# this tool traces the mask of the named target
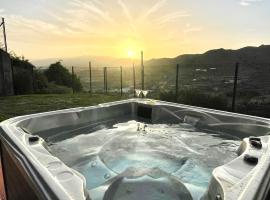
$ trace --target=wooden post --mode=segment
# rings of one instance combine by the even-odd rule
[[[236,100],[237,90],[238,74],[239,67],[239,63],[236,63],[235,68],[234,83],[233,93],[232,102],[232,112],[235,112],[235,106]]]
[[[72,65],[72,89],[74,95],[74,67]]]
[[[142,90],[144,90],[144,66],[143,55],[143,51],[141,51],[141,78]]]
[[[121,86],[120,91],[122,97],[123,95],[123,75],[122,66],[120,66],[120,88]]]
[[[91,62],[89,62],[89,93],[92,93],[92,71]]]
[[[135,66],[133,62],[133,87],[134,97],[136,97],[136,80],[135,77],[136,79],[135,72]]]
[[[3,17],[2,16],[2,21],[1,25],[3,26],[3,33],[4,39],[5,51],[7,52],[8,51],[7,46],[6,32],[5,27],[5,21]]]
[[[175,95],[175,99],[177,102],[178,97],[179,85],[179,64],[177,64],[176,69],[176,80]]]

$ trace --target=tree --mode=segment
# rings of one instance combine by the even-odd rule
[[[20,94],[29,94],[33,93],[34,88],[33,87],[33,71],[35,68],[35,66],[28,61],[30,60],[25,59],[23,56],[21,57],[18,56],[13,52],[10,53],[11,57],[11,60],[13,68],[14,87],[15,93],[15,94],[19,95]]]
[[[38,93],[42,92],[44,89],[48,88],[48,82],[47,78],[41,70],[34,70],[34,91]]]
[[[60,61],[59,61],[55,63],[50,65],[50,66],[45,72],[45,74],[49,82],[53,82],[58,85],[66,86],[72,88],[73,86],[74,91],[78,92],[81,91],[82,91],[82,85],[79,78],[74,74],[72,78],[72,74],[62,65]]]

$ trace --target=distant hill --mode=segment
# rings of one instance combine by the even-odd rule
[[[147,64],[152,66],[155,65],[173,65],[180,64],[185,65],[206,64],[210,64],[233,63],[237,62],[244,63],[270,63],[270,45],[261,45],[263,46],[255,47],[245,47],[240,49],[234,50],[230,50],[220,49],[210,50],[202,54],[187,54],[178,56],[174,58],[169,58],[153,59],[146,62]]]
[[[153,59],[146,62],[146,65],[152,68],[163,66],[163,68],[169,69],[169,66],[173,66],[180,65],[180,73],[182,76],[182,83],[186,85],[190,85],[190,81],[194,79],[193,86],[195,83],[200,86],[205,85],[208,91],[209,90],[214,87],[221,89],[228,86],[221,84],[221,80],[224,83],[232,83],[233,79],[236,61],[240,63],[239,74],[239,88],[243,91],[255,91],[261,94],[270,94],[270,45],[262,45],[258,47],[245,47],[240,49],[234,50],[217,49],[208,51],[202,54],[191,54],[183,55],[173,58],[169,58]],[[230,91],[231,86],[228,87]]]
[[[36,60],[33,60],[32,63],[38,67],[42,67],[45,68],[49,66],[50,64],[60,60],[62,61],[63,65],[68,67],[72,66],[84,68],[88,67],[89,60],[90,61],[91,61],[93,66],[96,67],[111,67],[128,66],[132,65],[132,62],[139,63],[139,61],[138,60],[134,60],[134,61],[129,58],[117,58],[105,56],[78,56],[80,57],[66,58],[52,58]]]
[[[153,59],[145,61],[145,75],[146,85],[149,89],[168,88],[168,87],[173,88],[175,83],[176,64],[180,64],[180,82],[183,87],[197,87],[209,91],[213,90],[221,92],[225,90],[231,91],[236,61],[240,63],[239,74],[239,89],[244,92],[255,91],[261,94],[266,94],[270,93],[270,45],[262,45],[258,47],[246,47],[235,50],[217,49],[208,51],[202,54],[187,54],[178,56],[174,58],[167,58]],[[131,66],[132,60],[127,58],[118,58],[99,56],[80,56],[82,57],[66,58],[62,59],[65,66],[76,66],[75,70],[81,79],[85,88],[88,87],[89,76],[88,65],[90,59],[93,67],[115,67],[124,66],[124,74],[127,84],[131,85],[130,81],[132,80],[131,69],[126,66]],[[33,61],[36,66],[48,67],[48,65],[61,59],[46,59]],[[100,89],[103,83],[103,73],[101,69],[99,72],[93,72],[93,78],[97,77]],[[137,72],[136,73],[137,82],[139,83],[140,65],[140,61],[135,59],[136,68]],[[119,70],[110,69],[108,73],[117,76],[119,75]],[[117,81],[118,81],[118,77],[111,77]]]
[[[270,45],[264,45],[257,47],[246,47],[239,49],[235,50],[231,50],[221,49],[210,50],[202,54],[186,54],[178,56],[174,58],[165,58],[153,59],[145,61],[145,65],[150,66],[164,66],[180,64],[185,65],[206,64],[210,64],[233,63],[237,62],[250,63],[270,63]],[[93,66],[102,67],[108,66],[109,67],[130,66],[132,62],[134,62],[129,58],[117,58],[105,56],[90,56],[84,56],[69,58],[54,58],[35,60],[32,61],[33,64],[40,67],[48,67],[50,64],[60,60],[62,60],[64,65],[69,66],[84,67],[88,67],[88,63],[91,59]],[[140,63],[139,59],[134,61],[137,65]]]

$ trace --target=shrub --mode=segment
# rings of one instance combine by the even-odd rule
[[[60,63],[62,62],[57,62],[55,63],[50,65],[50,66],[45,72],[45,74],[49,82],[54,82],[55,84],[65,86],[71,88],[73,87],[74,91],[78,92],[81,91],[82,91],[82,85],[79,78],[75,75],[73,75]]]
[[[48,88],[49,83],[48,82],[47,78],[42,71],[38,70],[34,70],[34,89],[35,93],[39,93],[45,89]]]
[[[228,110],[226,97],[216,94],[210,94],[204,93],[194,89],[187,89],[179,91],[179,95],[176,100],[175,93],[173,92],[161,92],[160,94],[160,98],[161,100],[175,102],[190,105],[215,109],[224,110]]]
[[[58,85],[54,83],[50,82],[52,83],[48,83],[48,86],[45,88],[41,89],[36,93],[45,94],[63,94],[72,93],[72,89],[65,86]]]
[[[14,74],[14,86],[15,94],[19,95],[20,94],[29,94],[33,93],[33,85],[32,78],[31,74],[27,71],[26,70],[22,70],[15,73]]]

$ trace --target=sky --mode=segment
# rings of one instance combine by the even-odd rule
[[[202,53],[210,49],[222,48],[235,49],[247,46],[258,46],[262,44],[270,44],[270,0],[264,0],[23,0],[1,0],[0,7],[0,16],[5,17],[8,43],[8,49],[13,51],[19,56],[23,55],[28,59],[38,59],[92,55],[119,57],[131,57],[138,58],[142,49],[146,58],[173,57],[183,54],[192,53]],[[0,40],[2,41],[1,33]]]

